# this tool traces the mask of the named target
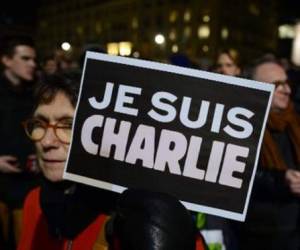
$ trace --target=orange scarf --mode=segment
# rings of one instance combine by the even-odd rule
[[[264,168],[280,170],[286,170],[288,167],[283,159],[282,154],[277,144],[274,140],[272,136],[271,131],[282,132],[286,131],[292,143],[293,151],[295,158],[297,163],[300,164],[300,120],[298,115],[295,111],[293,105],[290,103],[287,109],[281,112],[277,112],[271,111],[270,114],[265,133],[264,138],[261,155],[261,161]]]

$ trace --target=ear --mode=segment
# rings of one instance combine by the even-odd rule
[[[5,55],[1,57],[1,61],[3,65],[7,68],[9,68],[11,65],[11,61],[12,61],[10,57],[6,55]]]

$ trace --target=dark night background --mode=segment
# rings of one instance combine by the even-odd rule
[[[40,7],[43,6],[44,10],[56,3],[61,1],[54,0],[46,1],[48,0],[23,1],[12,0],[8,1],[2,1],[0,5],[0,36],[8,32],[16,32],[21,31],[30,35],[36,38],[37,31],[40,23],[43,22],[38,18],[42,18],[38,14]],[[268,7],[268,3],[272,3],[276,2],[278,7],[278,21],[277,19],[278,26],[281,24],[294,24],[300,19],[300,15],[299,11],[300,7],[300,1],[288,0],[284,1],[276,0],[263,0],[264,4]],[[277,44],[277,49],[274,53],[282,57],[290,58],[291,52],[292,39],[278,39]],[[111,1],[89,1],[95,3],[100,4]],[[266,10],[260,14],[262,16],[266,15]],[[70,37],[70,35],[66,34],[65,37]],[[58,46],[57,44],[53,44],[53,47]],[[215,45],[211,45],[211,48],[216,47]],[[197,54],[201,56],[201,52]],[[169,2],[173,4],[173,1]],[[240,3],[238,0],[236,3]],[[40,48],[40,49],[44,50],[44,48]],[[232,13],[234,14],[234,9]],[[260,1],[257,2],[261,3]]]

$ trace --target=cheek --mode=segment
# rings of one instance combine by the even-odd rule
[[[26,66],[23,64],[21,63],[23,62],[18,62],[20,63],[15,63],[14,66],[14,71],[17,73],[22,74],[25,70]]]
[[[277,93],[275,92],[273,97],[272,106],[272,107],[277,108],[285,108],[287,106],[289,99],[288,97],[281,94],[277,92]]]
[[[64,144],[63,146],[63,150],[66,157],[68,156],[69,146],[70,145]]]
[[[42,150],[41,145],[38,144],[40,143],[36,143],[35,146],[36,150],[36,154],[37,160],[39,167],[43,168],[41,158],[42,160]]]
[[[42,148],[39,142],[37,143],[35,143],[36,155],[37,153],[38,160],[41,156]]]
[[[231,67],[227,67],[226,66],[225,71],[228,75],[234,75],[236,72],[235,67],[229,66]]]

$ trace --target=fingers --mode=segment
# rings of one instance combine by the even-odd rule
[[[1,155],[0,158],[0,162],[4,161],[5,162],[17,162],[18,159],[14,156],[10,155]]]
[[[299,196],[300,196],[300,184],[291,184],[290,187],[291,192]]]
[[[0,171],[4,173],[17,173],[21,172],[21,169],[17,167],[19,166],[18,165],[14,165],[10,163],[6,162],[1,162],[0,165]]]
[[[287,170],[286,175],[286,180],[288,185],[291,192],[299,196],[300,196],[300,172],[296,170]]]
[[[17,167],[19,166],[19,165],[16,157],[9,155],[2,155],[4,156],[0,156],[0,172],[7,173],[17,173],[21,172],[21,169]]]

